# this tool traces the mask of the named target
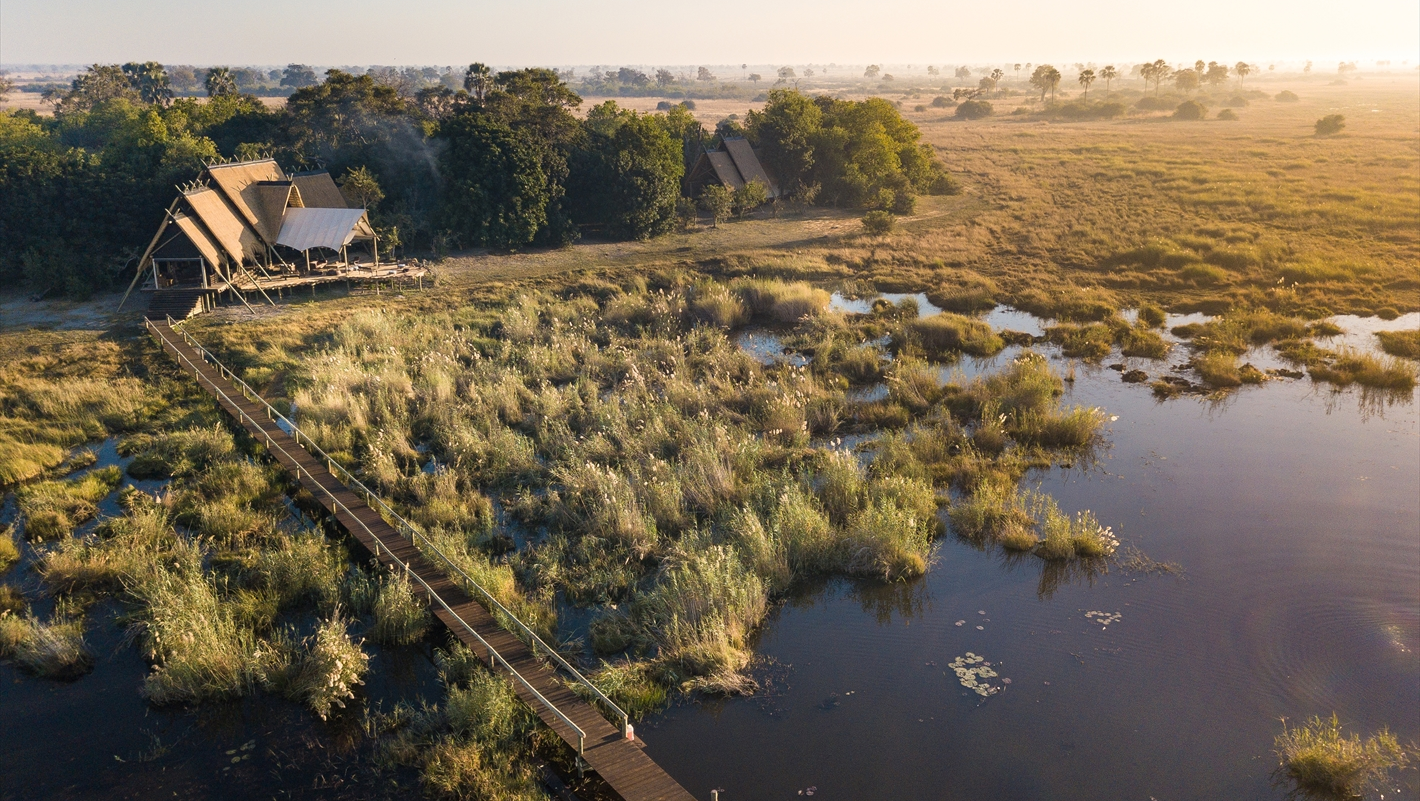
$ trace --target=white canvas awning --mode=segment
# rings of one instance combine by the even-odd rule
[[[357,236],[368,237],[371,232],[363,209],[311,208],[287,208],[277,243],[301,251],[318,247],[337,251],[347,245]]]

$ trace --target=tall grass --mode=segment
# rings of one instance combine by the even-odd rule
[[[349,635],[346,622],[337,614],[321,622],[314,633],[299,643],[288,641],[276,659],[285,662],[270,669],[270,681],[289,698],[304,704],[324,721],[334,708],[344,708],[346,700],[355,698],[355,686],[363,683],[363,677],[367,671],[369,657]]]
[[[986,323],[958,314],[944,312],[935,316],[913,320],[906,325],[905,333],[919,344],[928,355],[940,358],[959,353],[966,353],[978,356],[994,355],[1005,347],[1005,343]]]
[[[1382,331],[1375,333],[1383,350],[1390,355],[1410,359],[1420,359],[1420,330],[1408,330],[1404,331]]]
[[[221,602],[214,582],[200,573],[161,571],[132,589],[141,604],[135,617],[144,653],[155,665],[143,684],[142,695],[156,705],[187,703],[249,695],[265,680],[265,660],[271,657],[271,645],[263,645],[252,631],[239,624],[231,607]]]
[[[1278,773],[1303,797],[1322,799],[1351,799],[1386,793],[1390,788],[1390,771],[1405,769],[1414,759],[1414,747],[1406,748],[1386,729],[1365,738],[1357,734],[1345,734],[1335,713],[1329,718],[1314,717],[1298,726],[1288,726],[1284,719],[1282,733],[1275,738],[1275,753],[1279,759]]]
[[[391,571],[380,583],[371,608],[374,619],[370,634],[375,641],[388,645],[409,645],[423,638],[432,623],[427,602],[415,594],[408,578],[398,571]]]
[[[31,540],[52,540],[67,536],[75,526],[92,518],[97,511],[97,504],[117,488],[122,479],[122,471],[117,467],[111,466],[91,471],[78,479],[43,481],[23,486],[16,493],[18,503],[25,520],[25,537]]]
[[[0,531],[0,573],[1,575],[20,559],[20,552],[14,537],[14,528],[12,524]]]
[[[737,294],[753,317],[780,323],[794,323],[811,316],[820,314],[827,310],[830,299],[829,293],[803,282],[786,282],[774,279],[746,279],[737,279],[730,284],[730,289]]]
[[[21,616],[7,611],[0,613],[0,657],[12,661],[23,670],[42,677],[64,680],[76,678],[88,672],[93,667],[94,657],[83,640],[83,619],[59,619],[46,623],[29,616]]]

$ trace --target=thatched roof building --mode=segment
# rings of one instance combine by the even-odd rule
[[[764,169],[756,151],[745,138],[730,138],[722,140],[719,149],[702,153],[690,173],[689,182],[691,195],[696,197],[706,184],[721,184],[733,190],[743,187],[748,182],[757,181],[764,185],[771,200],[781,196],[780,188]]]
[[[371,266],[378,266],[375,235],[364,209],[351,209],[327,171],[286,174],[271,158],[251,161],[208,165],[195,182],[185,185],[169,207],[160,226],[140,260],[131,288],[147,276],[155,289],[182,288],[212,290],[232,288],[260,289],[265,281],[307,274],[312,268],[312,251],[316,253],[315,266],[351,267],[348,248],[353,242],[369,242]]]

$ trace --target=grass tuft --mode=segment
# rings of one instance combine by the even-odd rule
[[[1298,726],[1288,726],[1283,719],[1283,732],[1275,738],[1275,753],[1279,759],[1278,776],[1291,783],[1301,797],[1321,799],[1355,799],[1389,790],[1389,771],[1406,768],[1413,760],[1413,748],[1406,748],[1386,729],[1365,738],[1355,734],[1345,735],[1335,713],[1329,719],[1316,716]]]
[[[1420,360],[1420,330],[1384,331],[1376,333],[1382,348],[1385,352],[1393,356],[1410,359]]]
[[[86,673],[92,668],[95,659],[83,641],[83,623],[81,619],[61,620],[44,623],[32,617],[21,617],[8,611],[0,613],[0,656],[13,662],[22,669],[37,676],[62,680],[74,679]]]

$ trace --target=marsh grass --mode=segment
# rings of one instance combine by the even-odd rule
[[[134,620],[145,655],[155,664],[143,685],[142,695],[155,705],[183,704],[250,695],[266,678],[266,668],[272,654],[272,645],[262,643],[252,631],[239,623],[232,607],[223,603],[213,579],[191,571],[172,572],[162,571],[136,586],[133,591],[141,603]]]
[[[412,644],[423,638],[432,624],[427,602],[415,594],[409,579],[399,572],[391,571],[381,579],[371,609],[374,619],[369,635],[377,642],[387,645],[399,646]]]
[[[952,502],[948,511],[953,529],[958,535],[979,545],[997,543],[1010,552],[1031,552],[1048,562],[1075,558],[1089,560],[1111,556],[1120,545],[1110,529],[1101,525],[1091,511],[1083,510],[1072,517],[1061,510],[1054,498],[1036,491],[1020,491],[1004,481],[985,482],[969,494]]]
[[[760,279],[744,278],[732,281],[728,288],[736,294],[753,317],[780,323],[791,324],[826,311],[830,301],[829,293],[804,282],[787,282],[775,279]]]
[[[519,700],[508,680],[491,674],[467,654],[439,657],[440,664],[461,664],[458,677],[446,676],[444,705],[416,709],[403,705],[375,720],[381,736],[376,750],[377,760],[386,767],[401,766],[419,768],[426,793],[436,797],[544,801],[547,797],[539,784],[531,757],[540,752],[562,756],[565,750],[557,736],[539,723],[529,708]]]
[[[989,356],[1000,352],[1006,345],[987,323],[955,313],[944,312],[931,317],[912,320],[905,327],[901,342],[912,341],[918,343],[927,355],[938,359],[964,353],[978,356]]]
[[[20,559],[20,551],[14,536],[14,525],[9,525],[0,531],[0,575],[6,571]]]
[[[668,704],[669,696],[664,686],[658,679],[655,666],[647,663],[626,661],[610,662],[603,660],[600,666],[587,678],[634,720],[662,711]],[[579,684],[571,684],[572,688],[590,702],[599,703],[593,694]]]
[[[72,680],[88,672],[93,667],[94,659],[83,638],[84,628],[82,619],[58,619],[45,623],[31,616],[21,616],[8,611],[0,612],[0,657],[9,660],[22,669],[37,676],[61,680]]]
[[[344,708],[346,701],[355,697],[355,687],[361,684],[368,669],[369,657],[349,635],[346,621],[338,614],[321,622],[313,634],[298,642],[289,634],[280,642],[274,645],[272,664],[268,669],[268,681],[287,697],[303,704],[324,721],[334,708]]]
[[[1413,390],[1416,384],[1416,370],[1414,366],[1392,356],[1380,356],[1347,348],[1336,351],[1324,352],[1308,360],[1309,373],[1314,380],[1324,381],[1343,387],[1354,383],[1373,388],[1406,392]]]
[[[122,470],[115,466],[93,470],[78,479],[42,481],[22,486],[16,494],[20,510],[24,516],[26,538],[32,541],[53,540],[67,536],[75,526],[92,518],[97,513],[97,504],[117,488],[122,480]]]
[[[121,444],[120,451],[137,455],[127,467],[128,473],[136,478],[153,478],[188,475],[207,468],[231,455],[235,448],[233,436],[227,431],[219,426],[210,428],[194,428],[150,435],[140,434],[128,438]]]
[[[1407,331],[1383,331],[1375,333],[1382,348],[1386,353],[1397,357],[1420,360],[1420,330]]]
[[[1282,733],[1275,738],[1274,752],[1280,760],[1276,778],[1292,785],[1297,796],[1312,799],[1355,799],[1390,790],[1390,771],[1405,769],[1415,758],[1415,748],[1402,745],[1387,729],[1365,738],[1355,733],[1345,734],[1335,713],[1329,718],[1314,717],[1298,726],[1288,726],[1284,718]]]

